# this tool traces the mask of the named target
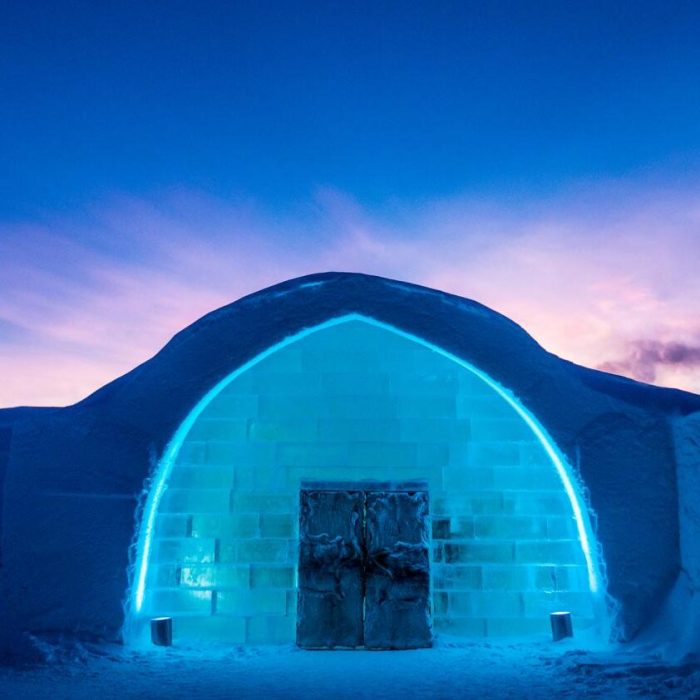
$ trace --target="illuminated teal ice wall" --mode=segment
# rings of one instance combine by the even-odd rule
[[[467,637],[504,636],[548,632],[548,613],[558,609],[572,610],[578,630],[595,622],[601,593],[596,559],[591,549],[588,518],[561,458],[536,423],[511,397],[475,371],[422,342],[368,320],[351,317],[303,334],[266,354],[219,385],[201,402],[175,437],[161,463],[143,516],[127,632],[128,641],[141,639],[149,617],[173,615],[175,642],[277,643],[294,641],[299,487],[301,479],[349,480],[425,478],[429,481],[432,519],[432,593],[435,632]]]

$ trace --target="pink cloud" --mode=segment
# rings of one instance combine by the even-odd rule
[[[650,342],[656,348],[700,345],[700,278],[695,271],[700,254],[700,187],[687,186],[676,191],[655,183],[610,183],[526,201],[464,197],[415,203],[394,202],[371,209],[332,189],[319,190],[315,199],[284,215],[263,211],[250,202],[231,202],[191,192],[172,192],[150,199],[116,198],[64,219],[48,217],[41,224],[0,226],[0,362],[4,379],[0,385],[0,405],[72,403],[154,354],[176,332],[209,311],[257,289],[293,276],[330,269],[360,271],[416,282],[473,298],[513,318],[550,351],[582,364],[612,368],[622,373],[700,392],[700,368],[691,361],[669,362],[663,353],[647,355],[644,374],[630,358],[631,349]]]
[[[656,380],[658,371],[663,368],[679,368],[700,369],[700,345],[690,345],[678,342],[664,342],[657,340],[640,340],[629,344],[627,356],[617,360],[604,362],[600,365],[600,369],[614,373],[630,375],[642,381],[651,382]]]

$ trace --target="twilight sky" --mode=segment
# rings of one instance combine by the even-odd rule
[[[570,360],[659,384],[700,391],[700,5],[688,2],[286,2],[69,2],[35,3],[10,0],[0,7],[0,406],[70,404],[153,355],[175,332],[215,307],[291,276],[326,270],[363,271],[425,284],[476,299],[521,323],[544,347]]]

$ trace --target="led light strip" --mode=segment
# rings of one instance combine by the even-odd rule
[[[358,321],[392,332],[427,348],[445,357],[473,373],[499,394],[518,414],[530,428],[553,463],[563,484],[574,514],[578,533],[587,567],[590,591],[594,593],[600,592],[600,577],[598,565],[594,560],[591,548],[592,535],[588,519],[584,514],[580,498],[575,489],[565,460],[540,424],[517,400],[513,394],[477,368],[428,341],[390,325],[360,314],[349,314],[335,318],[291,336],[270,347],[240,367],[220,381],[202,397],[178,428],[168,445],[155,471],[153,483],[145,504],[137,544],[136,572],[130,602],[130,613],[138,615],[143,605],[156,516],[174,464],[181,447],[191,428],[211,401],[236,378],[269,356],[313,333],[347,322]]]

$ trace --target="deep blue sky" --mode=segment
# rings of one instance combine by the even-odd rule
[[[263,2],[43,2],[9,1],[0,5],[0,218],[21,219],[40,211],[69,209],[111,192],[144,193],[174,186],[199,188],[221,196],[248,196],[281,208],[328,184],[367,202],[439,196],[468,191],[538,190],[581,178],[622,175],[651,167],[681,172],[696,167],[700,153],[700,4],[689,2]]]
[[[282,279],[332,269],[359,271],[416,282],[476,299],[520,322],[546,348],[568,359],[647,381],[700,390],[700,2],[498,2],[264,1],[0,0],[0,405],[74,402],[154,354],[176,332],[212,309]]]

